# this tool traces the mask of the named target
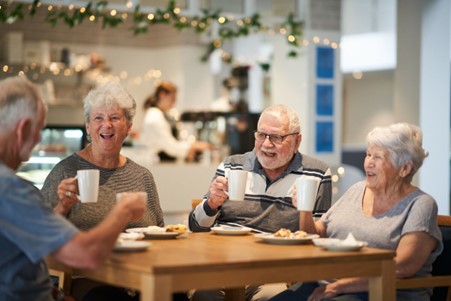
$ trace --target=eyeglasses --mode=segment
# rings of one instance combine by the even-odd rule
[[[261,142],[266,140],[266,137],[268,137],[270,141],[271,142],[275,144],[282,144],[284,139],[288,136],[294,135],[298,135],[299,134],[298,132],[294,133],[290,133],[285,135],[272,134],[268,134],[263,132],[257,131],[255,131],[254,134],[256,140]]]

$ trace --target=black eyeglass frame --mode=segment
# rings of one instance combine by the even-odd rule
[[[261,142],[265,141],[267,137],[268,137],[271,143],[280,145],[281,144],[282,144],[285,138],[292,135],[296,135],[300,134],[299,132],[291,133],[283,135],[275,134],[269,134],[256,130],[254,132],[254,136],[256,140]],[[258,140],[257,135],[261,134],[265,135],[263,139],[259,139]],[[274,137],[277,141],[280,137],[280,142],[273,141]]]

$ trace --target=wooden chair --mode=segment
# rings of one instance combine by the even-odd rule
[[[409,288],[416,288],[433,287],[433,296],[431,297],[431,301],[451,301],[451,216],[440,215],[438,218],[438,222],[443,238],[444,248],[442,253],[437,258],[432,267],[432,277],[419,277],[404,279],[397,279],[396,286],[398,289]]]
[[[70,293],[71,285],[71,276],[63,271],[53,269],[49,269],[49,274],[55,284],[65,292],[65,294],[69,294]]]
[[[55,260],[50,257],[48,257],[44,260],[46,260],[48,267],[49,265],[48,271],[51,278],[54,284],[64,291],[65,295],[70,295],[71,289],[72,274],[71,272],[67,267]]]
[[[192,209],[194,209],[197,205],[203,201],[203,199],[192,199]]]

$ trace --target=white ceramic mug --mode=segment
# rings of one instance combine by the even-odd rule
[[[309,177],[302,176],[296,180],[296,187],[297,205],[297,209],[301,211],[313,211],[316,201],[317,192],[319,184],[319,180]]]
[[[244,199],[246,186],[247,182],[248,172],[243,170],[229,170],[227,175],[228,179],[228,192],[225,193],[229,195],[229,200],[238,201],[243,201]]]
[[[100,176],[99,170],[95,169],[87,169],[85,170],[78,170],[76,178],[78,182],[79,191],[79,195],[78,197],[82,203],[97,202],[98,198],[99,184],[99,174]]]
[[[125,192],[117,193],[116,196],[116,201],[118,202],[124,197],[128,195],[132,195],[134,194],[138,195],[140,200],[144,203],[148,202],[147,201],[147,192],[143,192],[141,191],[139,192]]]

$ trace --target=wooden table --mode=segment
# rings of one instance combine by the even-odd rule
[[[192,289],[211,289],[225,286],[227,300],[245,300],[243,287],[247,284],[305,281],[361,276],[370,278],[370,300],[395,300],[394,252],[383,250],[367,248],[354,252],[333,252],[323,250],[310,244],[302,245],[274,245],[265,243],[252,235],[238,236],[225,236],[208,233],[190,233],[176,239],[150,240],[152,244],[147,251],[135,252],[113,252],[105,264],[93,271],[85,270],[73,270],[72,273],[115,285],[129,287],[141,291],[141,300],[152,301],[171,301],[172,293]],[[57,267],[56,262],[48,261],[50,267]]]

